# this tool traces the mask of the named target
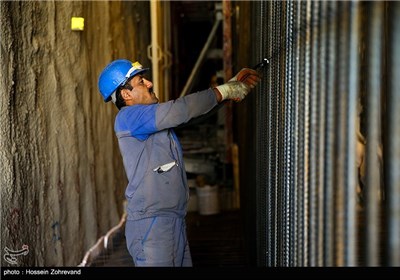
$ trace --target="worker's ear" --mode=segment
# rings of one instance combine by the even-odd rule
[[[130,98],[129,91],[128,89],[122,89],[121,91],[121,95],[124,100],[128,99]]]

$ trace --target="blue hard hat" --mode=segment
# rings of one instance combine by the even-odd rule
[[[98,87],[101,94],[105,102],[109,102],[111,99],[111,95],[115,92],[118,87],[122,85],[130,78],[138,74],[145,72],[149,70],[149,68],[143,68],[139,62],[132,63],[131,61],[124,59],[118,59],[108,64],[101,73],[99,77],[98,83]]]

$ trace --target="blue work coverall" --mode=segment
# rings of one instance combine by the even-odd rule
[[[187,122],[193,118],[207,113],[218,103],[213,89],[201,91],[167,102],[148,105],[135,105],[122,107],[115,119],[115,131],[118,141],[128,182],[125,193],[127,201],[127,219],[125,231],[127,246],[136,266],[193,266],[186,234],[185,218],[189,193],[181,146],[172,128]]]

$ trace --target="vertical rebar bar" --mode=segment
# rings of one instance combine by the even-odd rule
[[[268,203],[267,222],[266,220],[269,231],[268,234],[268,238],[266,242],[268,252],[267,259],[267,266],[273,266],[274,262],[274,253],[272,243],[274,242],[273,238],[274,232],[272,217],[273,216],[272,193],[272,187],[270,183],[271,179],[270,160],[273,148],[273,145],[268,145],[268,156],[266,160],[267,167],[268,167],[266,180],[267,186],[266,198]],[[270,56],[273,51],[274,47],[272,38],[273,34],[273,18],[272,1],[267,3],[261,3],[263,6],[266,13],[267,19],[266,25],[263,27],[266,29],[265,36],[265,40],[267,40],[267,51]],[[271,99],[272,89],[273,75],[273,71],[270,66],[268,74],[268,97],[266,97],[264,101],[267,106],[266,114],[268,122],[265,127],[267,135],[265,140],[271,143]]]
[[[345,2],[338,2],[339,9],[337,14],[339,30],[336,42],[337,42],[338,56],[337,81],[338,87],[335,96],[337,103],[335,108],[337,121],[335,143],[336,148],[335,177],[335,237],[336,256],[335,257],[337,266],[345,266],[346,228],[346,193],[346,157],[347,125],[346,127],[348,102],[347,97],[349,91],[348,86],[348,80],[349,74],[348,70],[349,52],[349,10],[349,3]]]
[[[284,230],[286,234],[285,237],[285,246],[284,266],[294,266],[294,238],[293,233],[294,229],[292,219],[294,213],[293,204],[293,198],[292,194],[293,190],[293,150],[292,152],[293,144],[293,137],[292,130],[293,132],[292,117],[292,102],[293,88],[292,84],[293,72],[293,47],[292,43],[293,29],[293,2],[289,1],[286,7],[286,40],[287,45],[286,49],[285,74],[285,91],[286,95],[285,102],[285,117],[284,128],[285,132],[284,137],[284,148],[285,154],[284,159],[285,167],[283,175],[285,179],[284,185],[285,193],[285,198],[284,202],[287,208],[286,209],[284,217],[285,226]]]
[[[269,247],[272,231],[270,224],[271,207],[268,198],[268,165],[269,145],[265,145],[268,141],[268,114],[267,97],[266,93],[270,84],[270,71],[267,75],[264,71],[264,83],[261,83],[256,96],[256,103],[257,107],[256,114],[257,129],[256,134],[257,139],[256,144],[256,151],[259,156],[256,162],[256,178],[257,190],[256,194],[257,198],[257,230],[257,258],[259,266],[271,266],[270,261],[270,253],[271,251]],[[259,29],[255,36],[259,36],[258,45],[256,50],[257,54],[257,60],[261,59],[269,50],[269,45],[265,43],[269,33],[266,27],[271,26],[268,22],[267,11],[265,2],[256,2],[254,5],[254,13],[258,15],[256,18],[256,25]]]
[[[357,242],[356,225],[356,183],[357,179],[356,164],[356,149],[357,129],[356,125],[357,113],[357,101],[359,86],[359,32],[359,2],[350,2],[349,13],[349,28],[348,33],[349,41],[348,50],[349,48],[348,75],[349,83],[348,87],[346,121],[346,166],[345,209],[346,213],[345,234],[345,266],[355,266],[357,262],[356,246]]]
[[[271,82],[271,87],[269,100],[270,104],[269,111],[270,118],[269,127],[269,143],[271,143],[271,147],[269,160],[270,172],[269,182],[270,190],[269,188],[270,201],[273,211],[271,211],[271,223],[273,230],[273,238],[271,241],[272,263],[273,267],[278,265],[278,259],[277,250],[279,241],[278,237],[277,218],[278,220],[277,196],[278,188],[277,180],[278,176],[277,171],[278,171],[277,160],[277,127],[276,118],[277,112],[278,86],[279,82],[276,78],[276,76],[279,72],[279,57],[277,56],[272,58],[271,71],[271,76],[274,78]],[[272,20],[275,24],[272,27],[272,34],[271,34],[273,50],[277,50],[279,39],[277,32],[280,23],[277,21],[278,5],[278,1],[271,1],[272,9]]]
[[[379,257],[380,253],[379,246],[379,239],[380,193],[380,175],[380,160],[378,156],[379,150],[381,130],[380,128],[381,118],[381,96],[382,62],[383,22],[384,2],[372,2],[369,7],[369,22],[368,59],[368,69],[367,108],[368,113],[367,118],[366,153],[365,157],[366,163],[365,191],[366,200],[365,204],[366,218],[365,222],[367,226],[365,231],[366,263],[367,266],[375,266],[379,265]]]
[[[390,32],[389,36],[390,40],[389,53],[390,62],[389,65],[389,80],[388,103],[388,142],[386,154],[387,156],[387,198],[388,202],[387,211],[387,229],[388,233],[387,242],[387,264],[390,266],[400,266],[400,77],[400,2],[390,2],[390,13]]]
[[[302,142],[303,140],[304,126],[303,122],[304,112],[304,71],[304,50],[303,45],[304,37],[302,28],[302,20],[304,17],[304,2],[298,2],[297,24],[296,29],[297,29],[298,35],[296,39],[297,43],[296,57],[297,61],[296,76],[296,115],[295,120],[296,130],[296,179],[297,211],[296,215],[297,219],[297,232],[298,240],[297,244],[298,252],[298,266],[305,266],[304,252],[305,252],[304,242],[305,238],[304,227],[304,175],[303,171],[304,169],[304,147]]]
[[[316,266],[318,257],[317,244],[318,246],[318,227],[317,196],[318,180],[317,176],[318,172],[318,145],[317,147],[319,133],[318,102],[319,91],[317,90],[319,83],[318,62],[319,34],[319,11],[320,3],[314,0],[311,7],[310,30],[310,57],[311,63],[310,68],[310,107],[309,112],[310,116],[309,121],[309,182],[309,202],[310,232],[309,236],[310,260],[310,266]]]
[[[326,110],[325,117],[326,121],[325,132],[325,141],[324,178],[324,261],[324,266],[334,266],[334,253],[335,249],[334,244],[334,230],[335,226],[334,213],[335,202],[334,197],[334,176],[335,172],[334,168],[335,152],[334,146],[335,130],[335,113],[334,109],[336,106],[335,102],[336,82],[336,59],[337,61],[336,46],[337,27],[335,19],[333,20],[337,13],[337,2],[329,1],[327,11],[327,27],[328,31],[327,40],[327,49],[326,70],[325,74],[326,80],[326,100],[325,104]]]
[[[317,203],[318,201],[317,210],[317,219],[318,221],[316,247],[317,245],[317,266],[324,266],[324,257],[325,253],[324,240],[324,202],[325,198],[324,185],[324,174],[325,142],[326,136],[325,132],[326,126],[325,127],[326,121],[325,115],[326,109],[326,93],[327,89],[326,84],[326,76],[327,62],[326,58],[327,46],[327,35],[329,22],[327,18],[327,2],[325,1],[320,3],[319,24],[320,24],[319,33],[320,43],[319,43],[317,52],[318,70],[319,83],[316,89],[318,92],[318,110],[317,117],[319,121],[318,130],[318,135],[317,150],[318,156],[317,188]]]
[[[300,227],[299,216],[299,203],[298,172],[298,114],[298,102],[299,72],[298,62],[300,49],[298,36],[295,37],[295,32],[293,32],[293,51],[292,49],[293,55],[292,61],[293,73],[293,80],[292,84],[291,89],[293,93],[292,112],[292,118],[291,122],[293,137],[293,154],[292,158],[293,164],[293,210],[294,208],[293,217],[293,232],[294,240],[293,247],[294,252],[293,261],[294,265],[299,266],[301,262],[301,258],[298,257],[301,255],[301,247],[300,245],[301,241],[299,231]],[[293,6],[293,27],[297,30],[299,22],[299,3],[294,1]]]
[[[310,263],[310,244],[310,178],[310,113],[310,102],[311,80],[311,63],[310,59],[311,45],[311,1],[306,1],[304,4],[304,20],[305,24],[304,29],[304,65],[304,86],[303,95],[304,101],[303,124],[304,129],[303,138],[303,156],[304,166],[303,170],[304,182],[304,191],[303,198],[304,202],[303,206],[304,216],[304,265],[309,267]]]

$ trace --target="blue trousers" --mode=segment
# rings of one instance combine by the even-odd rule
[[[135,266],[170,267],[192,267],[192,261],[186,233],[186,226],[184,218],[159,217],[161,216],[133,221],[127,219],[125,231],[127,246],[129,252],[133,259]]]

